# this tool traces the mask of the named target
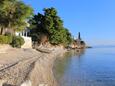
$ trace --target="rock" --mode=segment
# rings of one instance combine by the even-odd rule
[[[57,86],[57,84],[53,74],[52,67],[53,69],[53,64],[55,60],[57,55],[60,55],[64,53],[66,51],[62,48],[58,47],[54,47],[52,52],[50,53],[42,53],[32,49],[15,49],[15,48],[7,50],[7,54],[0,54],[0,84],[6,86],[39,86],[43,84],[45,85],[43,86]],[[4,65],[6,66],[3,66]]]
[[[32,84],[30,80],[28,80],[24,82],[20,85],[23,86],[32,86]]]

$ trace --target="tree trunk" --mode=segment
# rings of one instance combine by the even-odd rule
[[[1,26],[0,28],[0,36],[1,34]]]
[[[3,26],[0,30],[0,35],[4,35],[4,29]]]
[[[15,35],[16,31],[15,29],[12,29],[12,35]]]

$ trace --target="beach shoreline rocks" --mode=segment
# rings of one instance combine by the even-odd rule
[[[54,47],[51,53],[45,53],[38,51],[37,51],[33,49],[21,49],[11,48],[7,49],[6,53],[0,53],[0,86],[43,86],[41,85],[50,86],[55,86],[59,85],[57,84],[53,74],[53,72],[52,70],[54,62],[57,56],[62,54],[67,51],[65,50],[61,47]]]

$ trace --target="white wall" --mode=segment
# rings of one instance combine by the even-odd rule
[[[31,37],[29,37],[21,36],[23,37],[25,42],[24,45],[21,46],[21,48],[32,48],[32,41]]]

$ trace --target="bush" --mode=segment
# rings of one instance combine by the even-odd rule
[[[20,47],[25,43],[23,38],[19,36],[15,36],[7,35],[0,35],[0,44],[8,44],[12,45],[12,47],[22,48]]]
[[[23,38],[19,36],[13,36],[11,46],[12,44],[12,47],[22,48],[21,47],[25,42]]]
[[[0,35],[0,44],[10,44],[12,41],[12,36],[8,36]]]

